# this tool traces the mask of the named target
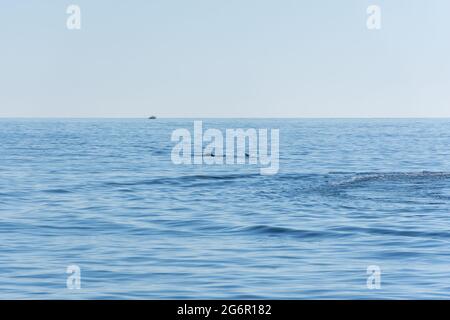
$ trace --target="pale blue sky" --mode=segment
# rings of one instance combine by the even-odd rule
[[[162,117],[450,117],[450,0],[341,0],[158,0],[127,1],[87,0],[62,1],[58,0],[0,0],[0,117],[145,117],[153,114]],[[71,4],[80,5],[82,13],[82,29],[77,31],[66,30],[66,7]],[[382,10],[382,29],[377,32],[366,29],[367,5],[378,4]]]

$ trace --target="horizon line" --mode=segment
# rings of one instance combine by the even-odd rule
[[[322,116],[312,116],[304,117],[300,116],[292,117],[280,116],[276,117],[262,116],[242,116],[238,117],[232,116],[221,117],[205,116],[190,116],[186,117],[178,116],[166,116],[156,117],[156,119],[149,119],[149,116],[138,117],[136,116],[69,116],[0,116],[0,119],[142,119],[147,120],[170,119],[450,119],[450,116],[378,116],[374,117],[370,116],[344,116],[332,117]]]

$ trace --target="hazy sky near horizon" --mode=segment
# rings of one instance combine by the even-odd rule
[[[111,1],[103,0],[44,1],[34,0],[24,1],[2,0],[0,4],[0,117],[145,117],[151,115],[162,117],[450,117],[450,0],[342,0],[158,0]],[[71,3],[81,7],[81,30],[67,30],[66,25],[66,9]],[[381,30],[367,30],[367,6],[377,4],[382,9]]]

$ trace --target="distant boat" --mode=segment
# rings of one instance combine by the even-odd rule
[[[151,120],[156,119],[156,116],[150,116],[151,117],[147,118]]]

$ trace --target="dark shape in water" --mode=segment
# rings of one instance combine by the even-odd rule
[[[150,116],[151,117],[147,118],[151,120],[156,119],[156,116]]]
[[[208,153],[203,156],[214,157],[215,157],[215,154],[213,153]],[[245,153],[245,157],[248,158],[249,156],[249,154],[247,153]],[[226,155],[222,156],[225,157],[225,156]]]

